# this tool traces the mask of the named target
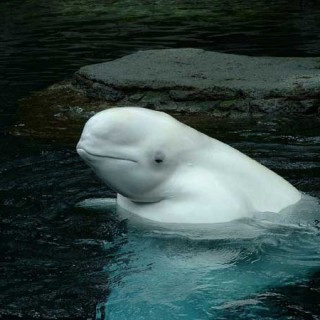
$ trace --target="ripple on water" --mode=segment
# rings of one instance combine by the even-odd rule
[[[278,312],[273,297],[295,286],[307,286],[309,277],[319,269],[320,261],[319,231],[314,224],[304,227],[297,225],[276,224],[272,221],[260,220],[261,216],[258,220],[247,220],[224,224],[207,226],[204,230],[197,226],[179,229],[176,235],[173,230],[167,231],[154,225],[136,225],[137,221],[128,226],[128,241],[114,258],[111,269],[107,269],[112,277],[110,284],[111,292],[105,306],[106,319],[128,319],[134,314],[133,319],[158,319],[162,317],[166,319],[226,319],[236,313],[238,319],[247,319],[251,317],[266,317],[270,308],[275,316]],[[320,206],[316,204],[311,221],[320,216]],[[241,234],[246,227],[247,236],[236,237]],[[283,305],[282,312],[289,309]]]
[[[320,261],[319,228],[316,221],[320,216],[320,206],[317,199],[306,197],[297,205],[281,214],[260,214],[254,219],[247,219],[223,224],[201,225],[162,225],[137,218],[128,220],[127,241],[114,256],[111,262],[106,268],[110,277],[111,292],[103,312],[107,319],[164,319],[226,319],[237,314],[237,319],[260,318],[267,318],[270,311],[275,318],[278,314],[290,314],[292,306],[282,306],[280,312],[277,303],[291,297],[284,293],[291,292],[291,288],[308,286],[309,276],[319,271]],[[101,199],[89,201],[90,211],[101,207]]]
[[[112,242],[114,236],[125,231],[125,225],[121,224],[113,217],[106,215],[94,215],[83,209],[74,209],[74,201],[87,197],[91,193],[110,194],[106,188],[92,178],[91,174],[74,153],[67,151],[55,151],[47,152],[35,151],[33,156],[22,157],[9,161],[3,161],[0,176],[0,193],[1,233],[0,237],[1,261],[0,273],[6,277],[0,280],[0,315],[5,319],[57,319],[73,319],[94,318],[97,301],[104,300],[108,293],[108,276],[104,269],[110,255],[117,249],[113,244],[107,251],[104,245],[106,241]]]

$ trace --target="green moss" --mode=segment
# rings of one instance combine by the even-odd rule
[[[97,100],[94,101],[89,99],[80,91],[74,89],[70,82],[63,82],[52,86],[44,90],[34,93],[30,97],[23,99],[19,102],[18,124],[12,128],[11,133],[15,135],[22,135],[53,140],[62,140],[66,142],[75,142],[78,138],[81,132],[83,126],[88,117],[99,111],[111,106],[103,101]]]
[[[233,107],[238,101],[237,99],[232,99],[234,100],[225,100],[219,101],[219,108],[222,109],[229,109]]]

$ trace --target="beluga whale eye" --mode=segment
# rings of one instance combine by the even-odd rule
[[[159,164],[164,162],[165,158],[165,154],[161,151],[157,151],[155,154],[154,159],[155,162]]]

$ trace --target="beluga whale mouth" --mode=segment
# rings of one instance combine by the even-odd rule
[[[135,162],[139,162],[137,161],[132,159],[126,158],[119,156],[104,154],[98,154],[90,152],[81,147],[77,148],[77,152],[82,159],[83,157],[83,159],[88,155],[92,157],[101,158],[105,158],[117,160],[128,161]]]
[[[76,149],[80,156],[106,184],[117,192],[117,204],[126,210],[147,219],[167,223],[210,223],[225,222],[246,217],[253,217],[256,212],[271,212],[278,213],[285,208],[301,200],[301,194],[295,187],[278,175],[259,163],[233,148],[192,128],[185,125],[165,113],[137,107],[122,107],[109,109],[98,113],[87,121]]]

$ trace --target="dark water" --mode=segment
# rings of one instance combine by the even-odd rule
[[[0,2],[0,102],[1,126],[5,128],[15,121],[17,100],[40,88],[69,77],[80,66],[110,59],[142,49],[154,48],[195,47],[242,54],[284,56],[320,56],[320,3],[316,1],[257,1],[253,3],[242,1],[81,1],[13,1]],[[3,132],[0,137],[0,211],[1,217],[0,262],[0,319],[94,319],[97,313],[104,312],[104,303],[112,294],[110,265],[123,254],[123,261],[129,265],[131,255],[120,251],[129,246],[127,225],[112,214],[99,214],[85,208],[79,208],[74,205],[85,199],[114,195],[95,178],[75,154],[73,144],[60,144],[12,137]],[[184,119],[201,130],[236,147],[282,175],[301,190],[316,197],[320,197],[320,119],[305,119],[266,119],[237,122],[231,121]],[[320,315],[320,266],[311,270],[307,267],[300,280],[272,287],[259,293],[264,304],[259,312],[247,304],[234,306],[235,313],[223,311],[219,318],[253,318],[270,315],[270,319],[318,319]]]
[[[0,108],[3,112],[12,114],[13,110],[12,106],[18,97],[26,95],[32,91],[68,77],[81,66],[119,57],[141,49],[183,47],[193,47],[226,52],[253,55],[292,56],[320,56],[320,2],[316,0],[280,0],[276,1],[264,0],[249,1],[239,0],[120,0],[116,1],[112,0],[54,0],[50,1],[38,0],[2,0],[0,4],[0,70],[1,76],[0,89]]]

